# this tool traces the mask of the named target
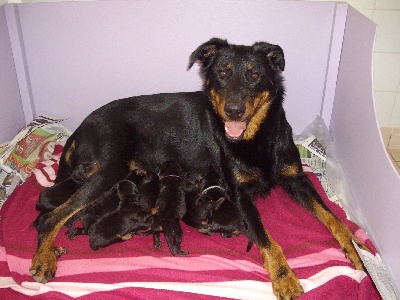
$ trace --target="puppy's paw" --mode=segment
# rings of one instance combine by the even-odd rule
[[[156,218],[155,223],[157,228],[161,228],[167,242],[167,244],[172,255],[185,255],[189,253],[183,250],[182,250],[180,246],[182,241],[182,237],[183,233],[180,224],[179,219],[172,219]]]
[[[67,253],[67,249],[64,247],[54,247],[54,252],[56,256],[57,259],[62,255],[66,253]]]

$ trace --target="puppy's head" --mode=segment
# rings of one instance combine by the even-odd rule
[[[117,183],[117,193],[120,200],[133,199],[136,201],[139,196],[139,192],[137,187],[136,184],[129,180],[123,180]]]
[[[264,42],[259,42],[249,46],[236,45],[230,44],[225,40],[214,38],[198,47],[190,56],[189,68],[197,61],[201,63],[201,68],[205,81],[205,89],[209,94],[214,109],[224,124],[227,139],[232,142],[237,142],[241,140],[252,140],[264,121],[273,102],[278,101],[282,102],[283,90],[281,73],[285,66],[284,54],[281,47]]]

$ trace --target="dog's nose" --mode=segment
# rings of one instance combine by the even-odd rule
[[[240,118],[245,112],[245,106],[243,105],[238,104],[234,103],[229,104],[227,103],[224,108],[226,115],[232,120],[236,120]]]

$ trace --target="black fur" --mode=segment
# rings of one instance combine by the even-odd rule
[[[169,248],[173,255],[177,254],[184,255],[189,252],[182,250],[180,246],[182,241],[182,230],[179,222],[182,218],[186,211],[185,194],[191,190],[191,184],[184,178],[184,174],[180,166],[175,162],[169,161],[162,164],[158,173],[159,179],[159,188],[160,192],[156,202],[156,206],[157,212],[154,217],[155,218],[153,226],[154,247],[157,249],[161,247],[161,243],[158,232],[163,231]]]
[[[117,192],[120,203],[120,209],[111,214],[107,214],[92,225],[88,231],[90,247],[95,250],[108,246],[115,243],[123,241],[130,238],[139,231],[144,230],[150,230],[151,228],[153,214],[143,206],[141,202],[138,188],[131,180],[122,180],[117,185]]]

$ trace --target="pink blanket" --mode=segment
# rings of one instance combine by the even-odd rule
[[[165,241],[161,249],[157,251],[152,249],[152,237],[139,237],[95,251],[90,249],[87,236],[78,236],[73,242],[64,235],[66,228],[62,229],[56,240],[56,245],[67,247],[68,253],[59,258],[56,277],[47,284],[35,283],[29,273],[29,266],[37,246],[37,233],[32,224],[38,214],[35,207],[38,196],[44,185],[52,184],[58,169],[58,159],[63,147],[58,145],[52,160],[39,164],[34,174],[21,186],[16,189],[0,211],[0,299],[24,299],[28,297],[35,299],[145,299],[153,298],[162,299],[210,299],[214,298],[255,299],[275,299],[268,274],[263,268],[260,253],[254,245],[250,252],[246,253],[247,238],[243,236],[225,239],[216,234],[210,237],[201,234],[182,223],[183,235],[182,248],[190,252],[187,256],[171,256]],[[257,204],[267,230],[282,247],[289,264],[300,279],[306,293],[299,299],[381,299],[368,274],[355,270],[345,257],[336,241],[325,227],[311,214],[292,201],[281,188],[275,188],[268,197],[257,200]],[[346,220],[344,210],[328,200],[315,174],[309,173],[310,178],[327,204],[341,220],[345,222],[360,240],[375,251],[374,247],[365,234],[357,225]]]

